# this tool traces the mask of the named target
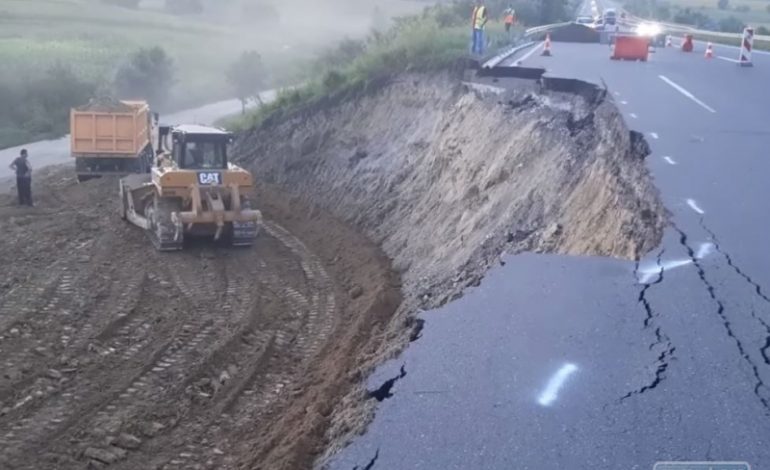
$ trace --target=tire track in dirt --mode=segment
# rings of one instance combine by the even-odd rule
[[[278,243],[297,262],[288,263],[270,256],[260,258],[261,252],[227,266],[236,273],[229,274],[228,279],[246,279],[231,292],[240,292],[240,303],[235,306],[233,319],[240,327],[227,334],[226,338],[175,391],[174,396],[185,398],[179,400],[174,415],[185,417],[168,433],[159,432],[147,446],[148,452],[129,453],[120,468],[194,468],[201,465],[220,466],[227,457],[222,449],[230,436],[268,408],[298,380],[306,364],[315,357],[331,331],[336,313],[330,279],[317,258],[297,239],[284,230],[276,226],[270,228],[264,242],[271,252],[273,243]],[[295,268],[294,272],[278,269],[272,264],[276,261]],[[149,413],[148,420],[157,419],[163,412],[161,407]],[[261,277],[252,271],[254,266],[262,272]],[[176,449],[171,455],[162,449]]]
[[[333,330],[337,311],[331,279],[319,260],[300,240],[278,225],[266,223],[267,232],[289,249],[298,260],[306,283],[304,293],[292,287],[284,286],[279,292],[282,299],[288,303],[289,311],[301,317],[303,322],[300,328],[290,329],[291,320],[283,323],[283,328],[276,332],[274,346],[275,352],[269,355],[264,366],[252,369],[232,394],[217,406],[209,422],[201,428],[208,430],[206,437],[195,442],[187,442],[187,451],[166,462],[162,469],[182,469],[204,465],[210,468],[230,468],[234,463],[232,457],[242,451],[240,442],[232,436],[253,434],[255,423],[264,422],[267,413],[278,413],[278,403],[298,391],[306,369],[325,344]],[[276,288],[282,285],[282,279],[270,274],[267,284]]]
[[[317,379],[316,369],[342,314],[336,295],[349,290],[329,275],[320,257],[291,232],[269,222],[257,245],[247,250],[193,242],[181,253],[154,253],[142,233],[120,222],[109,204],[92,202],[111,185],[97,181],[97,187],[89,184],[57,188],[43,202],[78,208],[28,216],[22,224],[14,225],[15,211],[0,212],[0,227],[11,227],[15,236],[8,247],[0,247],[0,256],[11,259],[19,246],[24,262],[8,277],[10,284],[0,286],[0,350],[12,364],[26,364],[22,375],[0,382],[0,392],[7,390],[9,399],[0,399],[0,468],[24,469],[105,467],[120,469],[157,468],[232,468],[255,448],[265,449],[273,441],[272,426]],[[311,229],[326,236],[336,236],[334,224],[320,223]],[[48,234],[52,228],[62,229],[53,249]],[[39,259],[56,253],[48,267]],[[39,343],[47,346],[45,355],[35,351]],[[19,337],[8,337],[13,328],[19,329]],[[310,237],[316,248],[320,240]]]
[[[186,321],[165,348],[152,357],[148,364],[130,383],[126,383],[106,401],[101,404],[98,411],[82,418],[76,429],[70,432],[63,430],[77,440],[90,441],[95,445],[103,444],[103,436],[116,434],[126,422],[133,422],[150,403],[163,402],[165,397],[170,403],[174,401],[173,387],[169,388],[168,384],[184,377],[187,370],[194,368],[191,362],[199,356],[206,356],[205,350],[213,348],[207,345],[216,337],[216,333],[227,327],[227,321],[236,320],[228,318],[227,312],[231,310],[231,303],[238,303],[246,284],[250,279],[242,279],[240,285],[232,285],[220,261],[208,262],[206,258],[214,258],[210,253],[203,251],[202,269],[191,269],[191,257],[183,255],[177,258],[160,258],[166,269],[166,277],[173,280],[174,285],[181,295],[181,307],[187,314]],[[131,330],[129,323],[119,331]],[[112,352],[115,348],[107,348],[106,353]],[[221,303],[221,312],[215,308]]]
[[[10,370],[19,367],[32,372],[25,374],[16,374],[0,387],[0,401],[20,396],[28,397],[32,392],[40,398],[42,390],[53,393],[61,375],[60,368],[69,369],[79,363],[75,356],[83,354],[95,331],[104,323],[112,320],[111,312],[117,313],[117,319],[127,315],[130,303],[136,303],[136,297],[116,296],[113,287],[117,285],[123,290],[123,294],[136,292],[145,274],[134,271],[135,266],[128,263],[124,269],[114,269],[107,261],[112,251],[108,248],[95,253],[92,259],[96,269],[89,271],[78,269],[78,262],[71,259],[69,263],[61,263],[61,271],[42,281],[44,287],[32,287],[23,290],[50,291],[41,297],[43,305],[29,313],[29,319],[16,321],[10,331],[18,334],[0,344],[0,352],[4,353],[5,366]],[[13,308],[15,302],[9,302],[4,305]]]

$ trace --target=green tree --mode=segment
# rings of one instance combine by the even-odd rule
[[[247,103],[251,100],[255,100],[261,103],[259,93],[263,88],[266,82],[266,70],[263,63],[261,55],[255,51],[247,51],[242,53],[238,60],[231,65],[227,71],[226,78],[242,105],[242,113],[245,113]]]
[[[540,20],[541,24],[550,24],[564,21],[567,17],[566,4],[565,0],[540,0]]]
[[[154,107],[162,108],[167,102],[172,87],[175,82],[174,63],[162,47],[142,48],[131,56],[128,62],[119,67],[114,80],[114,88],[119,98],[126,99],[145,99]]]

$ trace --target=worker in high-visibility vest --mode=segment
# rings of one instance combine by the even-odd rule
[[[505,30],[510,40],[512,33],[512,28],[516,21],[516,15],[515,10],[512,5],[509,4],[508,8],[504,12],[504,18]]]
[[[488,19],[487,10],[483,0],[477,0],[476,5],[474,8],[472,16],[473,40],[473,54],[483,55],[484,49],[484,32]]]

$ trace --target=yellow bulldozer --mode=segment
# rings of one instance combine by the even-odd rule
[[[153,139],[154,157],[149,173],[132,174],[120,179],[121,217],[146,231],[155,247],[161,251],[182,250],[185,236],[212,236],[216,240],[226,240],[234,246],[249,246],[253,244],[261,225],[261,212],[252,209],[253,181],[250,173],[228,161],[228,150],[233,135],[220,129],[196,125],[165,126],[159,125]]]

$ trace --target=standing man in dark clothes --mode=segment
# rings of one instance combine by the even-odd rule
[[[19,201],[19,205],[24,205],[33,206],[31,191],[31,180],[32,168],[30,163],[28,160],[28,154],[26,149],[22,149],[19,157],[14,160],[10,167],[10,168],[16,172],[17,182],[17,188]]]

